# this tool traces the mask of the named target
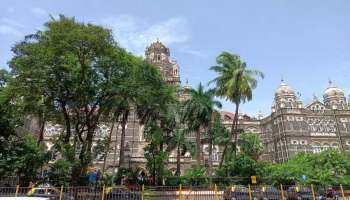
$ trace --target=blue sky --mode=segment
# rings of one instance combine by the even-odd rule
[[[179,63],[181,76],[183,84],[188,79],[189,83],[195,87],[200,81],[205,83],[214,78],[215,74],[207,69],[214,64],[216,56],[223,51],[227,51],[240,54],[249,66],[264,72],[265,76],[254,93],[254,100],[245,104],[240,111],[254,115],[260,110],[266,115],[270,113],[270,109],[275,90],[278,86],[282,77],[285,81],[301,94],[301,100],[306,104],[310,103],[314,93],[321,99],[324,90],[327,86],[329,78],[349,95],[350,86],[350,1],[346,0],[240,0],[213,1],[207,0],[178,0],[174,1],[156,0],[103,0],[1,0],[0,9],[0,68],[8,68],[7,62],[11,57],[11,47],[25,35],[43,28],[43,23],[49,19],[49,15],[55,16],[62,14],[69,16],[74,16],[80,21],[99,24],[113,29],[117,41],[124,47],[135,54],[143,55],[144,47],[157,38],[170,47],[172,56]],[[233,104],[224,102],[224,110],[233,111]]]

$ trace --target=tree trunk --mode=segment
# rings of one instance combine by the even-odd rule
[[[115,120],[116,122],[115,118],[113,118],[110,132],[109,133],[108,141],[107,146],[104,153],[105,153],[104,158],[102,170],[102,178],[104,175],[106,164],[106,162],[109,151],[109,149],[111,141],[112,135],[114,128]]]
[[[66,130],[66,134],[64,138],[64,142],[67,143],[69,142],[71,134],[71,130],[70,117],[69,115],[66,107],[64,103],[62,106],[63,114],[65,122]]]
[[[121,138],[120,144],[119,161],[119,168],[122,167],[122,166],[124,162],[124,158],[125,144],[124,145],[125,141],[125,134],[127,121],[129,113],[129,111],[127,110],[125,111],[124,112],[122,117],[122,121],[121,123],[122,127]]]
[[[181,150],[179,144],[178,145],[177,150],[177,154],[176,169],[175,176],[180,176],[181,174]]]
[[[45,115],[45,113],[42,113],[40,116],[39,122],[40,124],[40,130],[38,140],[38,145],[41,144],[42,140],[43,142],[44,136],[44,130],[46,122]]]
[[[239,103],[235,103],[236,107],[235,110],[235,114],[231,127],[231,132],[229,136],[229,139],[225,144],[224,150],[222,154],[219,166],[219,168],[221,168],[223,163],[225,159],[225,156],[227,152],[227,148],[230,143],[232,142],[232,138],[234,134],[236,131],[237,126],[235,125],[238,125],[238,117],[239,107]],[[235,142],[236,140],[236,135],[235,137]],[[235,145],[234,143],[234,147],[235,149]]]
[[[113,164],[114,168],[113,173],[115,173],[117,164],[116,163],[117,148],[117,143],[118,145],[117,140],[117,136],[119,127],[119,123],[118,122],[116,129],[115,142],[114,153],[113,160]],[[115,118],[118,119],[118,118],[119,117]],[[117,119],[116,121],[118,121]]]
[[[234,134],[234,139],[233,148],[234,154],[234,158],[236,158],[237,150],[237,144],[238,130],[237,132],[238,127],[239,115],[238,117],[239,113],[239,103],[236,103],[236,108],[234,122],[235,123],[234,130],[231,130],[231,134]]]
[[[196,129],[196,151],[197,151],[196,153],[197,167],[200,167],[201,163],[201,142],[200,131],[200,127],[197,131]]]
[[[209,134],[209,161],[208,176],[211,177],[212,175],[212,147],[213,143],[212,139],[213,141],[212,133],[210,131],[211,131],[209,127],[209,131],[208,130]]]

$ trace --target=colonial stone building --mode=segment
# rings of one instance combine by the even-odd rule
[[[350,148],[350,107],[348,104],[343,91],[335,86],[330,82],[328,87],[323,94],[323,103],[315,97],[312,103],[305,106],[299,99],[294,90],[282,80],[280,85],[276,90],[274,99],[270,115],[263,118],[261,114],[254,118],[244,114],[239,114],[239,128],[243,129],[247,132],[258,134],[265,145],[265,151],[261,159],[276,162],[281,162],[285,161],[298,152],[308,152],[315,153],[331,148],[344,150]],[[124,167],[144,168],[145,164],[144,153],[144,148],[147,144],[144,137],[143,132],[144,127],[139,125],[138,120],[135,113],[131,112],[126,128],[125,157]],[[160,42],[156,41],[146,48],[145,56],[147,61],[157,67],[158,67],[164,79],[170,84],[180,86],[179,66],[175,61],[171,59],[170,50]],[[111,149],[107,161],[107,168],[111,171],[116,168],[119,162],[120,136],[121,127],[117,127],[112,134]],[[45,141],[48,147],[51,148],[54,136],[62,131],[62,126],[48,123],[45,128]],[[95,143],[109,134],[111,125],[107,123],[102,123],[98,128],[96,132]],[[222,111],[221,116],[223,124],[229,129],[235,114]],[[182,169],[188,168],[196,162],[189,153],[181,157]],[[222,147],[213,146],[213,165],[218,165],[221,155]],[[176,155],[174,151],[171,155],[168,162],[169,168],[175,170],[176,164]],[[187,83],[183,86],[184,92],[178,96],[182,100],[189,98],[188,92],[191,88]],[[208,164],[208,145],[203,144],[203,159],[204,164]],[[99,166],[103,163],[102,159],[97,158],[95,165]],[[194,140],[194,135],[190,134],[188,138]]]
[[[336,149],[345,150],[350,148],[350,113],[349,106],[343,91],[330,82],[323,95],[323,103],[316,96],[311,103],[305,106],[301,102],[293,89],[282,81],[276,91],[271,114],[260,121],[261,137],[265,144],[266,151],[263,157],[265,159],[277,162],[282,162],[287,160],[293,155],[299,152],[305,152],[316,153],[328,149]]]
[[[271,110],[271,114],[263,118],[261,115],[256,118],[252,118],[244,115],[239,116],[239,126],[246,131],[258,134],[263,142],[265,147],[265,151],[261,158],[263,160],[267,160],[279,163],[287,160],[292,156],[300,152],[317,153],[329,149],[350,150],[350,107],[343,91],[337,87],[330,81],[329,86],[325,89],[322,102],[315,95],[313,101],[304,106],[296,94],[296,92],[282,80],[279,87],[276,89],[273,104]],[[232,113],[223,112],[223,123],[229,128],[232,122],[233,117]]]

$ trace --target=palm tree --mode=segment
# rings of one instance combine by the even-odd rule
[[[241,103],[252,100],[252,92],[257,86],[257,81],[256,77],[264,78],[264,76],[262,72],[255,70],[247,69],[246,63],[240,59],[241,58],[237,55],[226,52],[222,52],[216,59],[217,65],[210,68],[212,70],[218,73],[218,75],[215,79],[211,81],[215,84],[215,92],[218,97],[224,98],[234,103],[235,107],[235,113],[232,124],[230,137],[227,143],[225,144],[224,149],[220,163],[220,167],[221,167],[225,158],[227,151],[228,144],[232,141],[232,137],[234,136],[233,147],[234,155],[236,155],[236,147],[238,123],[239,107]]]
[[[212,168],[213,160],[212,162],[213,145],[216,144],[215,139],[216,137],[217,139],[221,131],[222,133],[224,128],[221,122],[220,113],[216,111],[212,113],[211,122],[210,122],[203,140],[206,143],[208,143],[209,162],[208,173],[208,175],[212,176]]]
[[[194,131],[196,135],[196,155],[197,165],[200,166],[201,162],[201,129],[208,127],[211,120],[212,114],[214,111],[215,107],[220,108],[222,106],[220,102],[214,99],[215,95],[214,90],[205,90],[202,84],[200,83],[197,89],[198,90],[192,89],[190,91],[191,98],[184,102],[183,115],[183,120],[186,124],[189,130]]]
[[[261,155],[263,152],[264,148],[263,144],[260,139],[258,135],[253,133],[242,133],[239,138],[238,141],[238,143],[240,147],[242,153],[250,157],[255,160],[258,160]]]
[[[175,133],[171,136],[167,142],[167,151],[169,152],[173,150],[176,150],[176,157],[177,155],[176,162],[176,170],[175,174],[176,176],[180,176],[181,174],[181,156],[182,156],[188,151],[192,152],[192,151],[194,147],[192,143],[186,138],[186,131],[183,129],[175,129],[174,132]]]

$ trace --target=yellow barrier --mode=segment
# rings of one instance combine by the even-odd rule
[[[282,184],[280,184],[281,195],[281,199],[284,200],[285,199],[284,196],[284,192]]]
[[[62,200],[63,190],[63,186],[61,186],[60,193],[59,200]]]
[[[104,193],[105,195],[105,185],[103,185],[102,196],[101,200],[104,200],[104,195],[105,197]]]
[[[311,188],[313,200],[316,200],[315,196],[315,192],[314,189],[313,184],[311,184]]]
[[[144,200],[144,183],[142,186],[141,196],[141,200]]]
[[[19,185],[16,186],[16,191],[15,195],[17,198],[19,190]]]
[[[182,200],[182,185],[180,183],[179,188],[179,200]]]
[[[248,185],[249,199],[252,200],[252,193],[250,184],[248,184]]]
[[[215,195],[214,199],[217,200],[219,200],[218,192],[216,183],[215,185]]]
[[[342,197],[344,200],[345,198],[345,194],[344,193],[343,186],[341,184],[340,186]]]

